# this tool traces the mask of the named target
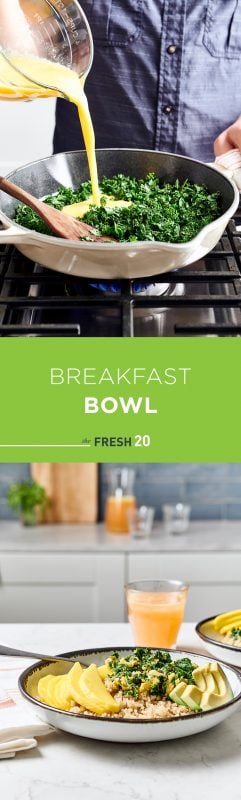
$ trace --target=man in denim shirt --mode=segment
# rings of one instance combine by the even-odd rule
[[[86,83],[86,89],[95,130],[97,147],[125,147],[164,150],[191,156],[205,161],[213,160],[213,149],[217,155],[235,147],[241,148],[241,38],[241,0],[144,0],[81,0],[81,5],[87,16],[92,30],[95,48],[94,62]],[[76,109],[63,100],[58,100],[54,146],[56,152],[83,147]]]

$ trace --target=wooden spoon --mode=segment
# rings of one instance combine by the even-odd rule
[[[28,206],[34,211],[38,213],[41,218],[59,237],[70,240],[79,240],[84,237],[88,237],[89,240],[99,242],[117,241],[111,237],[98,235],[92,227],[87,224],[76,219],[64,213],[45,203],[11,182],[4,177],[0,176],[0,188],[9,195],[13,197]]]

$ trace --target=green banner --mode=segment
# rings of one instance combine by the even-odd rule
[[[43,461],[64,462],[73,461],[134,462],[241,461],[241,428],[239,419],[241,355],[241,340],[220,338],[106,339],[2,338],[0,342],[1,376],[1,401],[0,458],[1,462]]]

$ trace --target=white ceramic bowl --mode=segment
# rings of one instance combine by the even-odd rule
[[[196,632],[199,637],[205,644],[210,652],[218,661],[221,657],[227,663],[235,666],[241,668],[241,648],[234,645],[226,644],[223,637],[213,630],[211,623],[214,617],[210,617],[199,622],[196,627]]]
[[[51,663],[37,662],[21,674],[19,681],[19,688],[26,701],[34,706],[36,712],[41,719],[55,727],[79,736],[106,741],[128,743],[160,741],[179,738],[199,733],[214,727],[233,713],[241,704],[241,677],[237,670],[222,663],[222,667],[229,682],[233,693],[233,699],[217,709],[165,720],[130,720],[106,717],[97,717],[93,715],[77,715],[72,712],[56,710],[37,699],[37,687],[39,678],[50,672],[54,674],[58,674],[68,671],[68,667],[58,662]],[[105,659],[115,650],[119,652],[121,657],[125,657],[133,648],[118,648],[114,648],[77,651],[63,655],[78,660],[87,667],[90,663],[103,664]],[[196,665],[201,665],[207,662],[207,658],[196,654],[170,650],[173,660],[188,656]]]

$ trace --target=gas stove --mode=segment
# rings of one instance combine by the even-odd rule
[[[46,269],[22,256],[14,247],[1,247],[0,252],[0,336],[47,336],[80,337],[115,336],[119,337],[178,336],[241,336],[241,206],[230,223],[224,235],[214,250],[203,259],[186,268],[155,276],[152,283],[139,282],[138,286],[132,281],[124,280],[119,283],[117,291],[113,292],[111,285],[96,289],[85,279],[71,277]]]

